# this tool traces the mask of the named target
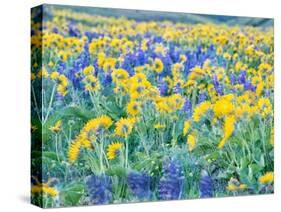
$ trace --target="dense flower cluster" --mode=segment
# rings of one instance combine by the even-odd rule
[[[137,172],[133,171],[128,174],[128,184],[133,194],[140,200],[149,199],[151,194],[150,186],[151,184],[151,180],[149,175],[145,173]]]
[[[154,18],[147,21],[145,12],[139,11],[133,14],[129,11],[92,8],[88,9],[77,7],[61,7],[44,5],[42,11],[34,10],[31,36],[31,81],[32,115],[31,121],[32,145],[36,150],[32,152],[32,162],[33,170],[42,170],[42,180],[55,178],[60,180],[55,186],[38,182],[33,185],[31,198],[37,201],[39,196],[44,196],[43,207],[85,204],[99,204],[129,202],[139,200],[163,200],[205,197],[219,197],[233,195],[270,193],[274,192],[274,117],[274,42],[272,21],[268,19],[250,19],[246,23],[243,18],[176,14],[170,17],[163,13],[148,12]],[[85,175],[93,175],[85,183]]]
[[[109,203],[111,202],[113,197],[112,192],[112,183],[109,177],[105,175],[93,175],[88,179],[87,184],[87,185],[90,197],[90,201],[94,204],[104,204]]]
[[[161,200],[168,200],[181,199],[182,197],[184,178],[183,168],[179,161],[175,159],[172,159],[165,161],[163,165],[163,175],[159,183],[159,196]]]

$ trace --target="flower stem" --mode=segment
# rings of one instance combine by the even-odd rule
[[[54,84],[51,95],[47,111],[47,113],[44,119],[43,118],[43,123],[46,123],[47,120],[50,112],[53,101],[55,91],[56,87],[56,84]]]

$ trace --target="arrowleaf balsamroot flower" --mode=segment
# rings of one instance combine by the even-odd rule
[[[31,191],[33,194],[37,193],[42,194],[46,194],[51,196],[52,197],[56,197],[59,193],[57,189],[53,187],[51,187],[46,183],[40,183],[42,184],[33,185],[31,189]]]
[[[127,106],[127,113],[132,116],[135,116],[139,114],[140,112],[140,108],[141,110],[140,105],[140,103],[136,101],[130,101]]]
[[[188,150],[191,152],[195,147],[197,142],[197,133],[195,132],[191,132],[193,133],[190,133],[187,137]]]
[[[224,136],[220,142],[218,146],[219,148],[223,148],[225,144],[225,143],[230,137],[234,131],[235,127],[235,122],[236,120],[234,115],[230,115],[225,118],[224,129]]]
[[[164,67],[164,65],[161,59],[157,58],[154,60],[154,68],[153,66],[154,69],[153,70],[158,73],[161,73],[163,71]]]
[[[109,160],[113,160],[114,159],[118,156],[123,145],[121,142],[114,142],[110,144],[107,148],[107,157]]]
[[[116,135],[121,137],[125,137],[125,138],[129,136],[129,135],[132,131],[135,121],[135,119],[133,118],[121,118],[120,120],[115,123],[116,127],[115,129],[115,133]]]
[[[54,133],[58,133],[61,129],[62,122],[63,121],[59,120],[55,123],[56,124],[48,129],[50,130]]]
[[[274,173],[272,172],[268,172],[266,173],[260,177],[259,178],[259,182],[262,184],[268,184],[273,182],[274,180]]]
[[[192,116],[194,121],[197,122],[199,122],[202,117],[203,116],[204,116],[206,112],[212,108],[212,104],[208,101],[204,101],[206,102],[203,102],[200,104],[194,109],[193,116]]]
[[[247,185],[239,182],[237,179],[233,178],[232,177],[229,181],[227,186],[226,187],[227,190],[233,192],[246,189],[247,187]]]
[[[234,106],[232,102],[231,102],[233,97],[232,95],[229,95],[221,97],[221,99],[217,101],[216,102],[213,106],[214,113],[216,117],[222,117],[224,116],[232,113],[234,109]]]
[[[89,120],[80,131],[80,133],[70,145],[68,152],[68,158],[71,163],[75,162],[76,161],[80,151],[80,147],[84,147],[88,149],[92,148],[92,142],[95,141],[100,132],[109,128],[112,124],[113,123],[110,117],[106,115],[102,115],[98,117],[90,120]]]
[[[191,124],[191,120],[187,120],[184,122],[184,126],[183,133],[185,135],[187,135],[190,129]]]

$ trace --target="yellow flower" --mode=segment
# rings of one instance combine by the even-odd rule
[[[233,191],[243,190],[247,188],[248,186],[245,184],[241,184],[237,179],[233,178],[232,177],[229,181],[227,186],[226,187],[227,190],[230,191],[235,192]]]
[[[267,98],[263,97],[259,99],[257,103],[257,106],[260,114],[264,117],[265,117],[270,114],[272,114],[272,105],[269,99],[270,98]]]
[[[183,132],[184,136],[185,134],[186,136],[189,130],[191,125],[191,121],[189,120],[188,120],[184,122],[184,127]]]
[[[77,140],[75,140],[75,141],[71,143],[68,151],[68,158],[71,163],[75,162],[77,159],[80,152],[81,145],[81,141]]]
[[[32,186],[31,191],[34,194],[38,193],[41,194],[43,193],[44,194],[50,195],[52,197],[56,197],[58,194],[57,188],[56,190],[54,187],[50,187],[48,184],[44,183],[36,185],[34,185]]]
[[[122,137],[128,137],[131,132],[132,132],[133,126],[135,122],[135,119],[131,118],[122,118],[114,125],[116,125],[115,132],[116,135]]]
[[[180,62],[184,63],[185,61],[186,63],[187,57],[185,55],[181,54],[180,57]]]
[[[37,74],[38,79],[39,78],[44,78],[42,77],[47,78],[49,77],[49,74],[47,70],[45,70],[47,69],[43,67]]]
[[[245,184],[240,184],[239,187],[240,190],[243,190],[247,188],[247,185]]]
[[[67,93],[66,87],[60,84],[57,86],[57,91],[60,95],[65,96]]]
[[[68,83],[68,79],[64,74],[60,74],[58,78],[59,82],[63,87],[67,87]]]
[[[267,173],[260,177],[259,178],[259,182],[262,184],[268,184],[273,182],[274,180],[274,173],[272,172],[267,172]]]
[[[36,75],[33,73],[31,73],[31,81],[34,81],[36,79]]]
[[[83,69],[83,73],[85,76],[92,75],[93,74],[95,70],[93,66],[91,65],[88,66]]]
[[[155,130],[156,129],[163,129],[167,126],[165,124],[157,123],[154,125]]]
[[[135,116],[140,113],[140,103],[136,101],[130,101],[127,106],[127,111],[129,115],[134,116]]]
[[[225,117],[224,130],[224,136],[222,140],[220,142],[218,146],[218,148],[223,148],[227,139],[229,139],[229,138],[232,134],[235,128],[235,117],[232,115]]]
[[[92,92],[96,92],[96,91],[100,90],[100,83],[98,79],[92,75],[87,75],[87,77],[83,80],[85,84],[85,90]]]
[[[262,82],[260,82],[257,84],[256,93],[257,96],[260,96],[264,88],[265,83],[261,81]]]
[[[164,67],[164,65],[161,59],[157,58],[154,60],[154,71],[158,73],[161,73],[163,71]]]
[[[110,160],[112,160],[116,158],[119,154],[119,152],[123,145],[121,142],[114,142],[110,144],[107,149],[107,158]]]
[[[213,107],[214,112],[215,116],[220,117],[225,116],[223,115],[227,115],[233,112],[234,108],[234,106],[231,101],[231,97],[229,98],[223,98],[223,96],[220,100],[216,101]]]
[[[53,63],[55,62],[51,61],[48,63],[48,66],[52,68],[55,64]]]
[[[92,141],[95,141],[96,137],[97,134],[103,129],[107,129],[112,125],[112,121],[111,118],[105,115],[103,115],[93,119],[89,120],[80,131],[80,133],[79,134],[71,144],[68,151],[68,158],[71,163],[75,162],[77,160],[81,147],[87,148],[88,149],[92,148]]]
[[[104,63],[103,66],[103,70],[106,72],[110,70],[114,69],[117,61],[115,58],[109,57],[111,58],[106,58]]]
[[[196,139],[196,133],[191,133],[190,136],[189,134],[187,138],[188,148],[190,152],[195,148],[196,144],[197,137]]]
[[[109,116],[105,115],[102,115],[98,117],[90,120],[86,123],[82,130],[82,132],[90,133],[95,132],[95,133],[101,130],[102,129],[108,129],[112,124],[113,123],[111,118]]]
[[[238,190],[238,187],[236,185],[232,184],[227,184],[229,185],[225,188],[230,191],[234,191]]]
[[[58,73],[60,72],[55,71],[50,74],[50,78],[53,80],[57,80],[60,74]]]
[[[59,120],[55,123],[56,124],[48,129],[50,130],[54,133],[58,133],[61,129],[62,122],[63,121]]]
[[[208,101],[204,101],[206,102],[203,102],[197,106],[194,110],[193,114],[193,118],[195,122],[199,122],[202,116],[210,109],[211,109],[212,106],[210,102]]]
[[[112,77],[113,82],[117,84],[121,83],[127,80],[128,80],[129,76],[128,72],[126,70],[122,69],[115,69],[112,73],[111,75]]]

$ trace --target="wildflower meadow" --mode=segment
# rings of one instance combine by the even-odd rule
[[[135,202],[220,197],[274,193],[274,66],[273,20],[268,19],[199,15],[158,12],[47,5],[32,8],[31,53],[31,132],[32,136],[31,169],[31,202],[43,208]]]

